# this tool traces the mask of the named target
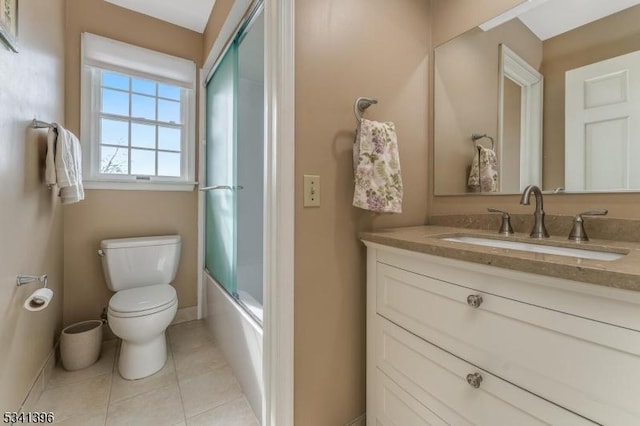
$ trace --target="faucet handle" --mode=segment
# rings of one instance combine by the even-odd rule
[[[574,217],[573,226],[568,239],[571,240],[580,242],[581,241],[589,241],[589,239],[584,228],[584,221],[582,216],[587,216],[606,215],[609,211],[606,209],[598,209],[579,213]]]
[[[577,219],[580,216],[588,216],[605,215],[609,212],[608,211],[607,209],[595,209],[597,210],[592,210],[580,213],[577,215],[576,216]]]
[[[498,233],[505,235],[512,235],[514,232],[510,222],[510,216],[508,212],[499,209],[493,208],[488,208],[487,211],[493,213],[502,213],[502,222]]]

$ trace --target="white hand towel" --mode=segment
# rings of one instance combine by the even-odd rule
[[[498,192],[498,165],[496,153],[491,149],[481,146],[477,146],[472,163],[468,181],[468,186],[472,192]]]
[[[55,164],[56,182],[60,190],[61,199],[63,204],[69,204],[78,202],[84,199],[84,191],[82,181],[82,154],[80,144],[76,136],[72,133],[61,126],[57,125],[57,139],[55,149]]]
[[[354,144],[354,168],[355,186],[353,206],[376,212],[395,213],[402,213],[403,187],[402,183],[397,138],[394,124],[390,122],[385,123],[362,119],[359,126]]]

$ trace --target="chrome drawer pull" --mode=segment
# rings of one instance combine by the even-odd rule
[[[475,372],[477,373],[468,374],[466,377],[468,383],[474,388],[478,389],[483,379],[480,373]]]
[[[483,299],[481,295],[470,295],[467,297],[467,301],[468,305],[473,306],[471,307],[478,308],[483,303]]]

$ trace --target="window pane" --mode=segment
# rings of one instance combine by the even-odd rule
[[[110,174],[128,174],[128,149],[126,148],[101,146],[101,155],[100,172]]]
[[[180,102],[158,99],[158,121],[168,122],[181,123],[180,112]]]
[[[155,151],[143,150],[131,149],[131,174],[136,175],[155,175]]]
[[[132,123],[131,145],[137,147],[150,148],[155,149],[156,145],[155,142],[156,134],[155,130],[155,126],[135,123]]]
[[[119,145],[128,146],[128,122],[124,121],[114,120],[102,118],[101,121],[101,143],[111,145]]]
[[[144,118],[147,119],[154,120],[156,119],[155,110],[155,98],[153,97],[138,95],[132,95],[132,117]]]
[[[146,94],[156,96],[156,83],[152,81],[136,78],[132,78],[132,91],[134,92]]]
[[[180,157],[181,157],[179,153],[158,152],[158,176],[168,176],[177,177],[181,176],[181,170]]]
[[[180,100],[181,90],[179,87],[173,86],[168,85],[159,83],[158,88],[158,96],[171,99]]]
[[[129,91],[129,77],[122,75],[105,71],[102,71],[102,86],[120,89]]]
[[[164,127],[158,127],[158,148],[166,150],[181,151],[181,129],[172,128]]]
[[[102,112],[112,114],[127,116],[129,115],[129,94],[125,92],[116,91],[102,88]]]

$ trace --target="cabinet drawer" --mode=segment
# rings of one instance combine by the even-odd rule
[[[376,305],[378,313],[396,324],[453,354],[533,393],[595,421],[606,424],[640,424],[640,332],[574,316],[449,283],[378,263]],[[484,302],[476,309],[467,304],[468,295],[481,295]]]
[[[533,395],[422,340],[378,316],[376,322],[376,363],[379,369],[409,394],[419,401],[447,424],[462,425],[541,425],[545,424],[564,425],[594,425],[590,421]],[[478,388],[471,387],[467,379],[468,374],[480,374],[482,381]],[[395,423],[404,426],[412,426],[414,423]]]
[[[376,425],[391,426],[426,426],[430,425],[441,426],[446,426],[446,423],[426,407],[420,403],[379,370],[376,370],[376,396],[375,401],[377,409],[376,414]]]
[[[640,292],[613,288],[522,272],[446,258],[405,251],[401,253],[397,250],[377,250],[376,258],[378,262],[443,281],[473,288],[486,293],[498,295],[525,303],[635,330],[640,332]],[[576,268],[576,279],[579,279],[579,268]]]

